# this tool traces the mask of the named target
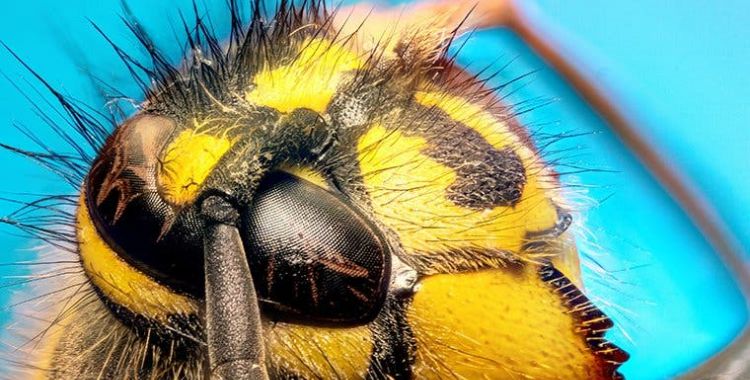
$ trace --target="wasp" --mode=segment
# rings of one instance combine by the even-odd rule
[[[322,1],[281,2],[269,16],[259,0],[251,4],[248,21],[235,1],[229,3],[231,34],[224,40],[200,17],[184,31],[190,51],[181,66],[173,65],[134,20],[125,21],[152,59],[148,66],[115,47],[130,71],[145,73],[145,101],[128,118],[103,120],[50,88],[70,118],[76,133],[96,154],[73,157],[8,148],[56,169],[76,189],[73,195],[41,199],[24,206],[61,216],[54,224],[32,230],[52,247],[73,254],[75,286],[61,285],[65,302],[56,302],[49,323],[33,336],[35,347],[18,360],[20,372],[48,379],[91,378],[155,379],[384,378],[621,378],[618,368],[629,356],[603,336],[613,323],[582,291],[575,242],[569,229],[574,216],[558,177],[512,112],[482,80],[458,68],[446,51],[463,24],[485,25],[488,15],[503,15],[502,7],[485,2],[471,13],[467,6],[446,6],[428,18],[403,19],[400,29],[357,17],[358,11],[328,10]]]

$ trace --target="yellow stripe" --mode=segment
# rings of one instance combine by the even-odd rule
[[[364,62],[357,54],[341,44],[320,38],[305,40],[296,59],[291,63],[275,68],[264,69],[255,76],[245,96],[246,101],[252,104],[268,106],[285,113],[298,108],[308,108],[320,113],[324,112],[332,99],[340,83],[346,78],[346,74],[363,66]]]
[[[277,367],[286,369],[304,378],[310,379],[363,378],[369,366],[369,360],[373,347],[373,340],[371,330],[366,326],[362,326],[347,328],[338,328],[318,327],[279,323],[267,326],[268,334],[267,343],[271,357]]]
[[[224,154],[230,149],[231,143],[229,138],[217,137],[191,129],[181,132],[168,146],[162,159],[163,164],[160,168],[158,175],[158,182],[164,198],[169,202],[175,205],[184,205],[193,201],[197,195],[200,187]]]
[[[175,293],[168,288],[160,284],[127,263],[114,252],[100,236],[90,217],[84,196],[82,194],[77,215],[77,234],[80,258],[84,269],[91,281],[108,299],[117,304],[136,314],[163,322],[171,315],[187,315],[196,314],[198,310],[198,303],[191,298]]]

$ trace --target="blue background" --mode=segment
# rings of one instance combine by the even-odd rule
[[[533,108],[520,116],[543,144],[553,134],[584,134],[554,143],[548,157],[562,160],[561,171],[581,166],[595,170],[563,176],[569,184],[585,184],[586,234],[580,241],[586,258],[585,281],[589,292],[618,325],[608,336],[631,353],[633,358],[621,368],[629,378],[664,378],[686,370],[731,340],[747,320],[743,299],[732,279],[710,247],[678,207],[633,156],[565,82],[509,30],[488,30],[469,36],[458,60],[472,70],[505,67],[495,84],[535,70],[534,74],[501,92],[520,111]],[[750,118],[750,77],[747,73],[750,51],[749,39],[750,3],[739,1],[708,2],[690,1],[627,1],[540,0],[523,3],[537,25],[554,33],[577,62],[617,95],[618,103],[638,121],[638,127],[712,202],[746,248],[750,247],[750,202],[746,193],[750,188],[750,129],[744,125]],[[35,1],[5,3],[0,14],[0,38],[57,88],[95,106],[102,105],[85,72],[89,71],[136,99],[141,96],[117,58],[86,20],[90,18],[125,47],[136,46],[120,20],[119,1]],[[28,147],[28,142],[10,126],[19,122],[39,132],[51,144],[63,147],[42,125],[29,104],[8,81],[0,80],[0,141]],[[179,21],[177,8],[191,16],[190,1],[128,1],[134,12],[178,60],[180,46],[173,37]],[[7,174],[0,190],[20,192],[70,192],[58,178],[27,161],[0,151],[0,161]],[[30,259],[33,242],[13,235],[13,229],[1,228],[2,263]],[[27,91],[39,85],[8,54],[0,53],[0,70]],[[206,8],[216,25],[225,25],[224,0],[205,0]],[[0,273],[7,276],[24,274],[24,268],[2,267]],[[9,304],[13,288],[0,289],[0,304]],[[0,217],[14,208],[0,203]],[[1,312],[0,323],[8,322],[9,313]]]

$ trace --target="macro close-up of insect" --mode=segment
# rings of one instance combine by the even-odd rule
[[[730,231],[636,128],[630,113],[525,16],[517,1],[418,1],[408,5],[318,1],[186,1],[166,6],[133,0],[101,5],[103,23],[89,13],[79,34],[49,21],[53,43],[81,85],[54,76],[64,67],[53,50],[35,49],[18,35],[0,35],[7,58],[2,71],[12,96],[34,116],[20,120],[13,114],[0,139],[9,170],[18,172],[1,192],[3,233],[18,240],[1,241],[11,252],[3,262],[3,324],[0,377],[12,379],[528,379],[745,378],[750,357],[744,327],[750,278]],[[544,115],[557,96],[579,99],[577,116]],[[513,32],[490,41],[481,32],[488,29]],[[706,301],[700,306],[685,302],[691,291]],[[580,140],[599,144],[588,157]],[[502,57],[501,42],[518,51]],[[548,73],[533,79],[536,67],[549,67]],[[657,227],[664,240],[648,240]],[[587,124],[577,129],[554,124]],[[596,128],[610,131],[597,139]]]

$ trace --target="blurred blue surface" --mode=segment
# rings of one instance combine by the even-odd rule
[[[740,239],[746,253],[750,253],[750,168],[750,127],[746,126],[750,118],[750,108],[746,105],[750,96],[750,76],[747,71],[747,64],[750,60],[750,2],[742,0],[729,0],[717,2],[658,0],[592,2],[583,0],[539,0],[524,3],[524,7],[537,16],[537,23],[549,26],[567,42],[568,52],[578,56],[578,61],[585,63],[598,81],[616,92],[625,108],[641,122],[639,126],[662,151],[672,164],[686,174],[707,196]]]
[[[585,133],[580,137],[560,140],[549,148],[549,157],[560,159],[562,173],[579,166],[596,170],[563,176],[566,183],[591,185],[579,188],[585,195],[587,235],[581,241],[587,261],[584,278],[589,291],[619,327],[608,336],[633,355],[622,371],[631,379],[657,379],[676,374],[703,360],[730,340],[747,320],[743,299],[725,268],[687,217],[605,125],[552,70],[510,31],[492,30],[470,36],[458,59],[471,70],[505,67],[496,84],[537,69],[537,73],[501,92],[520,111],[532,108],[520,117],[543,143],[550,135]],[[745,106],[750,86],[746,65],[750,58],[747,27],[750,3],[739,2],[612,1],[598,4],[580,0],[540,0],[523,4],[532,12],[536,7],[536,22],[555,31],[567,43],[566,47],[606,85],[619,93],[623,106],[640,120],[639,127],[707,194],[747,247],[750,235],[749,169],[750,129],[743,125],[750,117],[750,108]],[[82,65],[130,96],[140,95],[116,57],[85,19],[90,18],[125,46],[133,46],[132,39],[119,20],[119,1],[82,0],[66,2],[41,0],[4,4],[0,19],[0,38],[57,87],[83,101],[100,105],[87,77],[78,67]],[[179,21],[176,7],[190,16],[190,1],[164,1],[128,0],[134,12],[162,43],[173,47],[176,60],[179,47],[172,29]],[[69,192],[55,177],[25,160],[1,151],[0,161],[9,173],[0,190],[27,192]],[[29,147],[28,142],[10,127],[16,121],[46,133],[30,106],[7,81],[0,81],[2,94],[0,139],[5,143]],[[6,251],[2,263],[29,258],[32,242],[11,235],[12,229],[0,229],[0,245]],[[15,82],[35,81],[7,54],[0,54],[0,70]],[[216,26],[226,20],[222,0],[205,1]],[[23,268],[3,267],[0,275],[22,274]],[[8,304],[11,292],[0,290],[0,303]],[[2,204],[0,215],[6,215],[13,207]],[[8,322],[9,314],[0,312],[0,323]],[[54,136],[43,136],[54,144]]]

